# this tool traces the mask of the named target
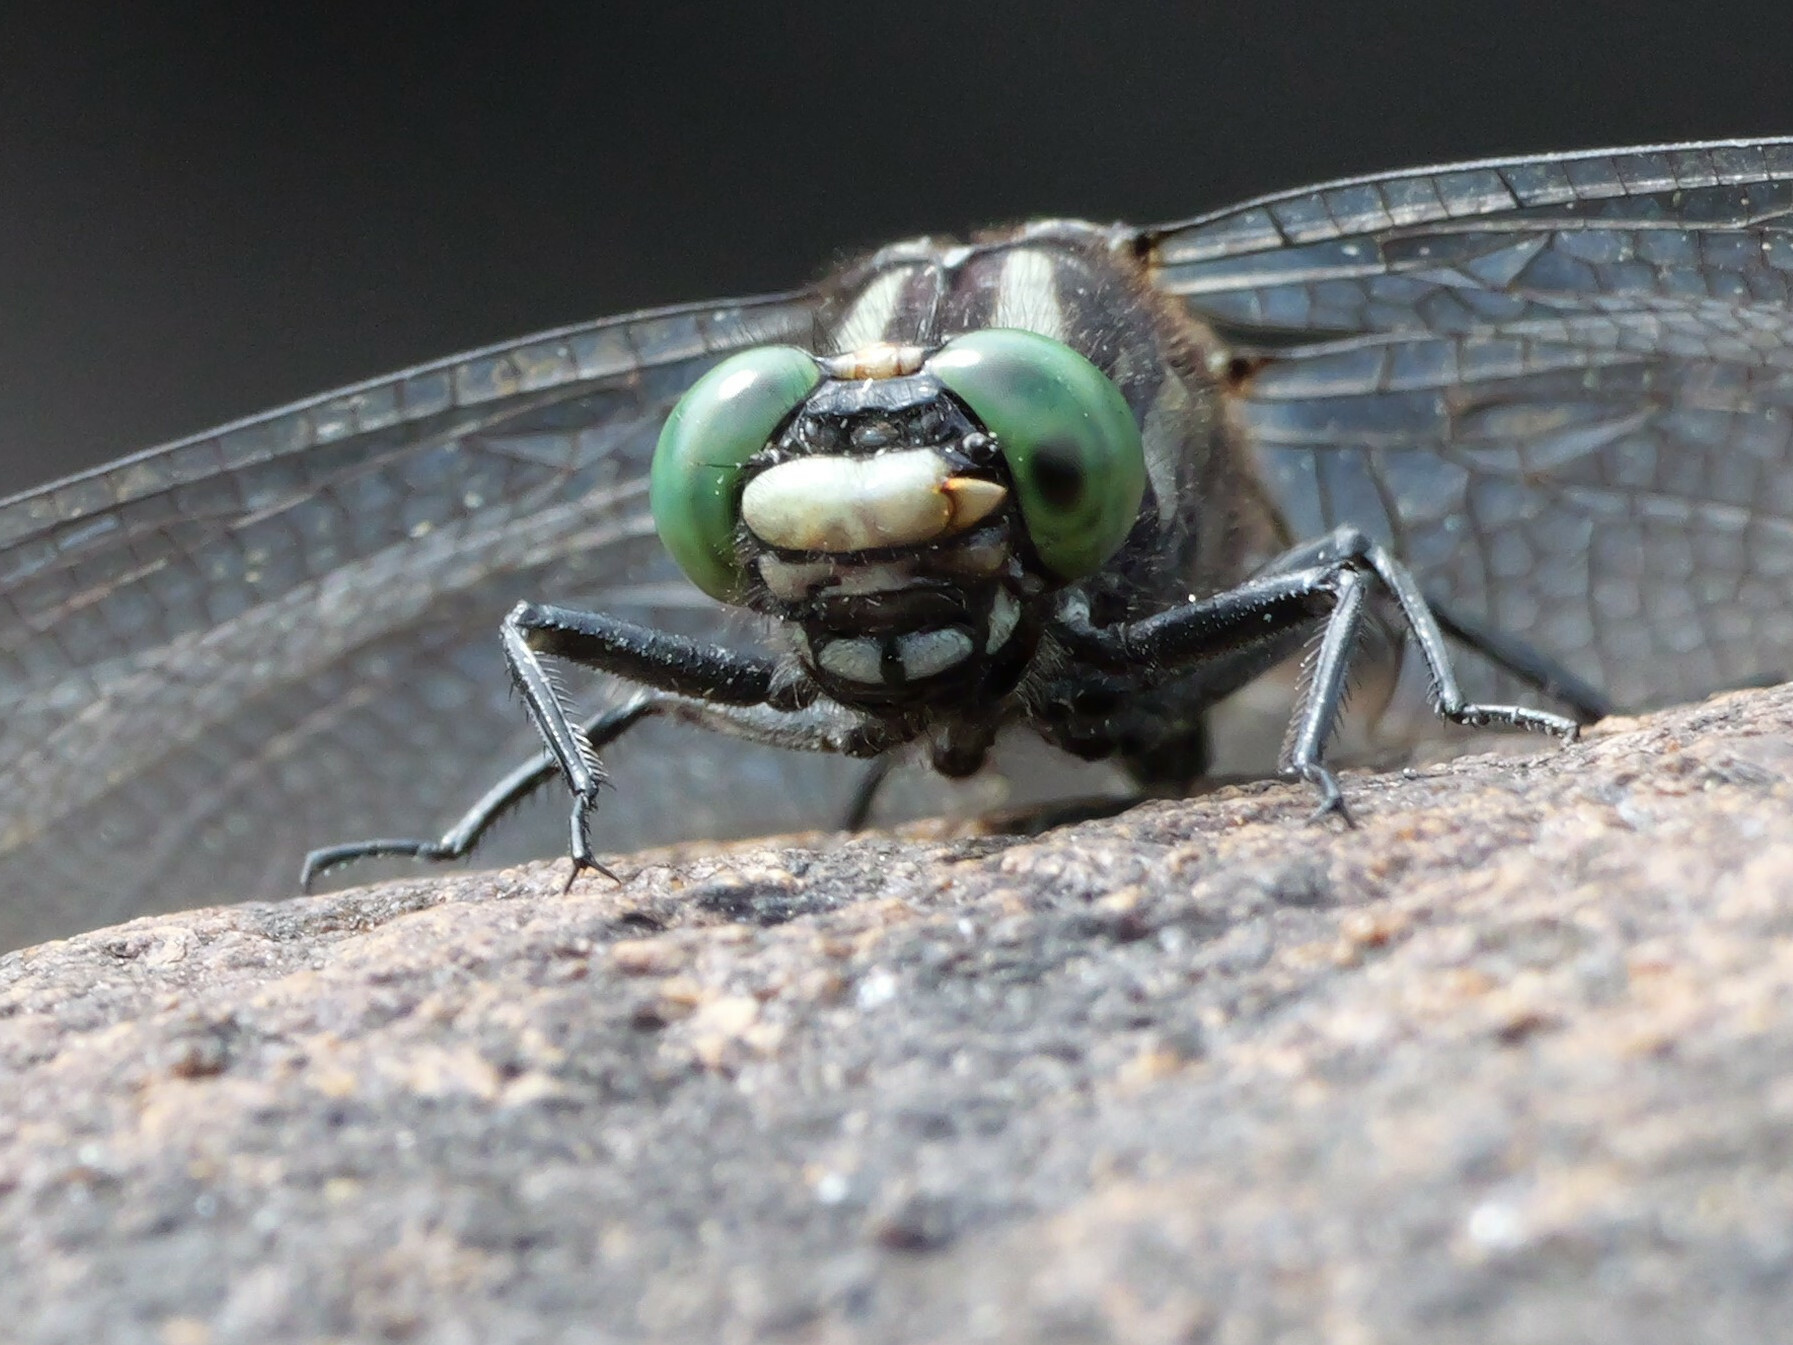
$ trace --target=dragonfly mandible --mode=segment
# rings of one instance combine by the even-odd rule
[[[1202,768],[1208,714],[1220,698],[1323,631],[1319,662],[1346,662],[1366,632],[1434,679],[1454,667],[1465,707],[1515,699],[1535,727],[1777,678],[1793,664],[1793,478],[1787,413],[1793,398],[1793,142],[1766,140],[1554,155],[1412,171],[1284,193],[1172,225],[1144,228],[1050,221],[964,240],[899,243],[787,295],[649,311],[531,337],[378,380],[141,454],[0,504],[1,729],[0,874],[9,943],[209,898],[288,895],[308,850],[357,835],[427,835],[539,748],[514,702],[497,632],[511,609],[511,663],[566,766],[591,765],[576,723],[629,728],[606,747],[600,845],[827,823],[858,777],[854,762],[711,733],[876,754],[912,742],[948,771],[970,768],[1010,720],[1079,756],[1118,755],[1148,780],[1183,778]],[[669,413],[713,370],[771,349],[797,354],[762,441],[734,447],[722,526],[662,545],[649,471]],[[1137,472],[1084,445],[1011,459],[1032,428],[1003,392],[1001,332],[1042,339],[1091,371],[1124,403]],[[1300,699],[1296,765],[1332,800],[1319,750],[1342,675]],[[844,710],[885,733],[823,742],[747,720],[794,713],[825,739]],[[538,656],[595,651],[611,671],[556,690]],[[737,653],[683,681],[661,656],[715,645]],[[728,677],[765,678],[753,715],[726,709]],[[1207,641],[1249,608],[1271,639]],[[979,728],[942,733],[939,707],[975,703]],[[652,658],[620,647],[617,630],[665,636]],[[856,477],[813,463],[834,452],[872,468]],[[916,522],[915,501],[950,504],[948,522]],[[1069,414],[1100,425],[1115,407],[1098,398]],[[1089,466],[1090,497],[1066,484],[1065,462]],[[550,822],[543,854],[565,846],[564,813]],[[887,500],[856,524],[844,498]],[[643,674],[664,683],[644,712]],[[817,501],[829,528],[802,530]]]

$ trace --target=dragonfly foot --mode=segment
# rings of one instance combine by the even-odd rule
[[[1348,807],[1336,777],[1331,771],[1322,765],[1314,764],[1298,768],[1297,773],[1317,790],[1320,796],[1319,804],[1308,819],[1310,825],[1318,824],[1329,818],[1337,818],[1346,828],[1355,829],[1356,823]]]
[[[561,890],[561,895],[566,895],[574,886],[581,874],[590,871],[601,874],[620,887],[624,881],[610,868],[594,858],[588,856],[582,859],[578,857],[570,857],[571,862],[568,876]]]
[[[562,891],[563,895],[571,889],[581,873],[589,870],[601,873],[620,886],[623,881],[613,871],[596,859],[591,850],[588,831],[590,814],[596,802],[594,785],[593,794],[576,796],[570,821],[570,850],[571,870]]]

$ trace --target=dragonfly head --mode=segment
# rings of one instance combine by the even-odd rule
[[[656,452],[649,495],[661,538],[690,578],[713,596],[778,617],[801,630],[800,653],[823,688],[842,701],[865,703],[951,698],[1023,669],[1039,632],[1030,614],[1042,594],[1095,573],[1121,545],[1136,521],[1145,487],[1144,451],[1132,412],[1112,381],[1081,355],[1056,341],[1020,330],[989,329],[958,336],[936,350],[883,344],[831,358],[788,347],[763,347],[726,359],[690,389],[669,418]]]

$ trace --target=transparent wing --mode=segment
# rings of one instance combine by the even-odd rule
[[[454,818],[501,770],[536,748],[497,653],[498,620],[522,596],[590,606],[666,628],[723,638],[726,615],[675,573],[652,534],[644,477],[660,424],[675,398],[724,351],[768,340],[811,340],[812,299],[798,294],[718,307],[668,309],[556,332],[421,368],[250,420],[0,503],[0,943],[9,944],[149,910],[226,897],[291,894],[306,848],[369,835],[430,833]],[[631,846],[678,836],[778,828],[833,815],[852,775],[850,764],[762,750],[705,735],[698,750],[667,726],[649,726],[607,755],[619,787],[605,799],[602,843]],[[557,796],[512,848],[545,855],[564,849],[564,805]]]
[[[1157,284],[1217,330],[1233,354],[1224,410],[1296,533],[1311,536],[1347,520],[1394,544],[1432,591],[1462,611],[1544,647],[1628,707],[1688,698],[1719,687],[1793,676],[1793,141],[1766,140],[1513,159],[1358,180],[1266,198],[1145,235]]]

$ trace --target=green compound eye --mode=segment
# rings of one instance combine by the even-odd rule
[[[930,371],[971,409],[994,437],[1010,472],[1028,535],[1042,562],[1062,579],[1073,580],[1092,574],[1120,547],[1136,520],[1146,484],[1143,444],[1130,408],[1113,382],[1079,353],[1056,341],[1023,330],[987,329],[954,338],[927,363]]]
[[[814,357],[794,347],[769,346],[733,354],[703,376],[680,398],[661,431],[650,470],[649,502],[657,533],[679,567],[701,590],[725,602],[738,599],[745,581],[734,552],[738,483],[743,463],[765,447],[776,429],[822,379]]]

